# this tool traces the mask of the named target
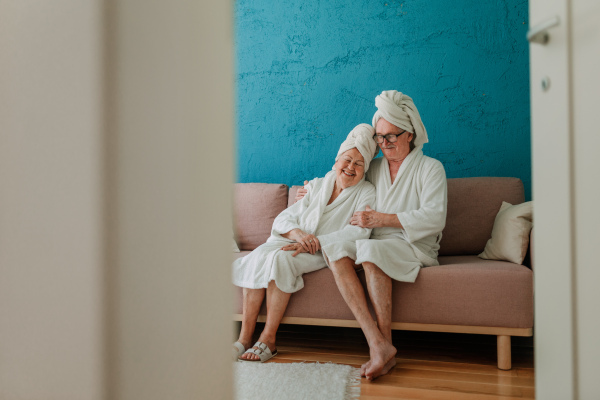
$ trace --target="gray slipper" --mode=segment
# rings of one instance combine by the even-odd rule
[[[245,353],[245,348],[241,343],[236,341],[233,345],[232,352],[233,360],[236,361],[237,361],[240,356]]]
[[[256,342],[254,346],[258,348],[250,348],[244,352],[249,353],[257,355],[261,359],[255,360],[239,359],[239,361],[258,362],[262,363],[272,358],[278,354],[277,350],[271,352],[268,346],[264,343],[260,342]]]

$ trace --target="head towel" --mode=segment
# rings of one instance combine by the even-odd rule
[[[373,127],[367,124],[360,124],[355,127],[348,135],[345,141],[341,145],[335,160],[337,161],[342,154],[350,149],[355,148],[360,152],[364,159],[365,163],[365,172],[368,170],[370,163],[374,156],[377,150],[377,145],[373,137],[375,132]]]
[[[420,146],[428,142],[427,133],[417,109],[411,97],[394,90],[384,91],[376,97],[375,104],[378,109],[374,115],[372,123],[375,128],[378,120],[382,118],[394,125],[402,129],[406,130],[415,134],[416,136],[414,143],[416,147]]]

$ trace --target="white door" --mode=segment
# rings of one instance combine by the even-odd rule
[[[575,259],[574,299],[575,303],[575,383],[577,399],[600,399],[600,315],[600,262],[598,249],[600,245],[600,0],[571,0],[572,58],[572,93],[573,147],[574,231],[575,239],[573,248]]]
[[[541,399],[573,399],[574,388],[573,343],[572,261],[572,237],[571,192],[572,180],[570,168],[572,157],[569,70],[568,12],[566,0],[530,0],[530,32],[557,18],[557,24],[545,31],[549,37],[546,44],[532,42],[530,46],[530,58],[533,194],[535,207],[534,250],[535,294],[535,346],[536,398]],[[560,249],[557,251],[547,251],[547,249]]]
[[[530,0],[530,34],[536,33],[541,26],[540,34],[533,38],[530,48],[531,70],[531,94],[533,169],[533,196],[535,203],[534,253],[535,289],[535,343],[536,397],[540,399],[597,399],[600,392],[595,363],[600,358],[598,340],[599,336],[600,292],[597,288],[600,277],[595,249],[600,241],[598,230],[600,223],[600,155],[598,95],[600,91],[598,73],[600,69],[600,3],[596,0]]]

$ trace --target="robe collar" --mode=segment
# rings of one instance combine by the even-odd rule
[[[387,194],[394,188],[399,185],[397,184],[405,174],[407,170],[410,170],[415,161],[420,158],[423,154],[422,149],[423,145],[421,145],[414,148],[407,156],[402,163],[392,185],[391,180],[391,175],[389,169],[389,163],[385,156],[383,158],[383,167],[385,176],[384,183]]]

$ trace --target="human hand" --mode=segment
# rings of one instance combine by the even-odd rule
[[[309,234],[299,229],[295,229],[290,232],[289,238],[296,241],[298,243],[308,252],[311,254],[314,254],[321,249],[320,243],[318,239],[315,235]]]
[[[291,243],[281,248],[281,250],[288,251],[296,251],[291,255],[294,257],[298,255],[299,253],[303,253],[308,252],[304,248],[303,246],[298,243]]]
[[[308,191],[308,190],[304,187],[300,187],[296,193],[295,200],[294,202],[298,202],[300,200],[306,195]],[[305,187],[307,184],[308,184],[308,181],[306,179],[304,182]]]
[[[372,210],[367,204],[365,211],[359,211],[355,212],[350,220],[350,224],[364,228],[372,228],[384,226],[384,218],[385,214]]]

